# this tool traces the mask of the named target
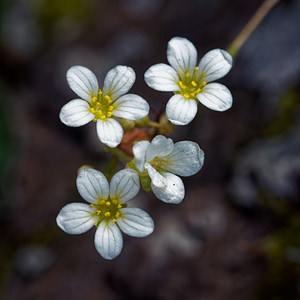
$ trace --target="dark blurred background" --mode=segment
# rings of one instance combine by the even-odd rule
[[[206,154],[205,165],[199,174],[184,179],[187,196],[181,205],[166,205],[142,190],[134,202],[148,211],[154,219],[156,227],[154,233],[148,238],[140,239],[125,237],[124,249],[119,257],[112,261],[104,261],[93,245],[94,229],[80,236],[67,235],[56,226],[55,217],[66,203],[83,201],[77,192],[75,182],[78,167],[89,164],[100,170],[104,169],[109,156],[103,152],[103,145],[97,140],[94,123],[78,128],[68,128],[59,121],[58,115],[61,107],[76,96],[69,88],[65,79],[66,70],[73,65],[83,65],[94,71],[101,85],[106,72],[118,64],[129,65],[136,70],[137,80],[131,91],[144,97],[151,104],[153,121],[164,107],[171,94],[154,91],[146,86],[142,76],[148,67],[159,62],[166,62],[166,47],[170,37],[181,36],[190,39],[198,49],[199,57],[215,47],[226,49],[261,4],[261,0],[242,1],[206,0],[0,0],[0,296],[4,300],[93,299],[185,299],[189,300],[200,299],[300,299],[300,207],[299,203],[300,163],[300,127],[299,108],[300,84],[300,0],[281,1],[272,10],[246,43],[236,58],[231,72],[220,82],[228,86],[234,97],[233,107],[225,113],[214,112],[200,105],[198,115],[189,126],[176,127],[171,137],[176,141],[191,140],[197,142]]]

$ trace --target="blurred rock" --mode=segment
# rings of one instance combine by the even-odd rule
[[[238,81],[248,89],[253,89],[259,91],[266,96],[262,105],[267,107],[278,100],[278,96],[286,90],[294,85],[299,81],[300,67],[300,58],[299,54],[300,50],[300,20],[299,16],[300,12],[300,1],[294,0],[286,4],[281,2],[274,7],[271,12],[259,27],[248,40],[240,52],[238,68],[239,74]]]
[[[224,234],[226,230],[227,226],[227,220],[226,209],[225,205],[224,200],[217,187],[207,187],[202,189],[196,188],[190,188],[189,192],[190,196],[183,204],[185,211],[185,216],[192,232],[193,232],[195,236],[199,236],[203,237],[207,240],[214,240],[218,238]]]
[[[111,60],[115,60],[115,64],[122,64],[134,61],[137,61],[148,56],[151,51],[151,42],[147,35],[142,31],[137,28],[133,27],[128,27],[121,30],[116,33],[108,43],[106,49],[106,56],[111,58]]]
[[[263,140],[257,141],[245,151],[237,161],[232,182],[230,186],[230,192],[239,204],[248,206],[254,204],[258,197],[261,191],[266,191],[272,195],[279,198],[286,198],[292,200],[296,200],[299,193],[299,187],[298,187],[300,172],[300,126],[287,135],[280,138],[269,140]]]
[[[164,261],[169,255],[170,257],[170,252],[183,257],[192,257],[200,255],[202,247],[202,242],[191,234],[187,229],[181,219],[172,215],[165,215],[163,219],[156,225],[157,230],[155,235],[151,236],[152,246],[150,253],[154,260],[160,261]]]
[[[120,0],[120,5],[125,12],[134,17],[139,18],[145,18],[153,16],[162,6],[164,4],[164,0],[150,0],[152,1],[146,0]]]
[[[42,246],[28,246],[22,248],[16,253],[14,261],[14,265],[16,269],[21,275],[27,279],[35,278],[40,275],[48,269],[53,263],[55,259],[54,253],[48,247]]]
[[[26,58],[32,55],[40,44],[40,35],[34,13],[34,6],[29,4],[32,3],[27,1],[21,0],[17,0],[10,8],[8,12],[1,21],[3,28],[1,34],[1,40],[8,52]]]

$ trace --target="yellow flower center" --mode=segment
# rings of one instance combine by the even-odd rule
[[[104,95],[101,89],[99,89],[97,96],[98,97],[94,96],[89,104],[90,104],[90,106],[89,111],[94,114],[95,117],[93,121],[97,121],[99,119],[104,120],[108,118],[112,117],[112,112],[114,109],[113,105],[111,105],[112,101],[109,95]]]
[[[195,99],[197,95],[197,94],[201,93],[203,87],[208,83],[202,80],[202,76],[198,73],[199,68],[197,66],[194,70],[193,74],[187,73],[183,74],[179,69],[177,72],[180,78],[180,79],[177,83],[180,89],[180,91],[173,92],[176,94],[180,94],[186,99]]]
[[[96,204],[90,204],[90,208],[91,207],[95,208],[95,210],[93,214],[92,214],[94,218],[95,216],[99,219],[93,224],[97,227],[102,220],[104,220],[108,223],[111,219],[114,222],[118,221],[117,220],[121,215],[120,209],[128,206],[127,205],[126,203],[120,203],[119,200],[115,199],[110,199],[110,197],[107,199],[99,199],[98,203]]]

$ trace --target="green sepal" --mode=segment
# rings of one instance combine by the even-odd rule
[[[146,175],[145,175],[141,173],[139,173],[139,177],[141,182],[142,188],[143,188],[145,192],[150,192],[152,190],[151,187],[151,180],[148,174]]]

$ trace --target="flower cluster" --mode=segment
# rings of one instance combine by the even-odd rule
[[[108,72],[104,80],[103,88],[99,89],[97,78],[90,69],[80,66],[73,66],[67,72],[67,80],[70,87],[80,98],[72,100],[63,106],[60,113],[61,122],[69,126],[76,127],[84,125],[91,121],[96,122],[96,129],[99,140],[107,146],[109,151],[121,144],[119,150],[112,153],[120,158],[129,157],[121,149],[123,135],[126,127],[123,119],[132,121],[134,125],[145,128],[146,135],[144,140],[136,140],[129,152],[133,156],[124,169],[115,173],[109,183],[103,173],[91,168],[80,168],[76,182],[78,193],[90,204],[72,203],[63,207],[57,217],[57,224],[65,232],[71,234],[81,234],[96,226],[95,247],[104,259],[113,259],[119,255],[123,246],[122,232],[133,237],[146,237],[154,231],[153,219],[143,209],[127,207],[127,202],[138,194],[141,182],[144,191],[152,191],[157,198],[166,203],[179,204],[185,197],[185,188],[180,176],[184,177],[193,175],[200,171],[204,162],[204,153],[194,141],[183,141],[174,143],[172,139],[165,136],[168,132],[172,131],[173,125],[185,125],[191,122],[196,116],[198,101],[212,110],[221,111],[229,109],[232,104],[232,97],[230,92],[224,85],[211,82],[225,76],[232,67],[232,59],[229,53],[218,48],[206,53],[197,66],[197,51],[193,44],[185,38],[175,37],[168,42],[167,58],[170,65],[160,63],[149,68],[145,74],[145,82],[155,90],[175,92],[166,104],[166,117],[172,124],[151,122],[148,117],[149,106],[146,100],[136,94],[127,94],[135,82],[135,74],[132,68],[125,66],[117,66]],[[152,127],[158,128],[153,135]],[[155,136],[156,132],[161,133]]]

